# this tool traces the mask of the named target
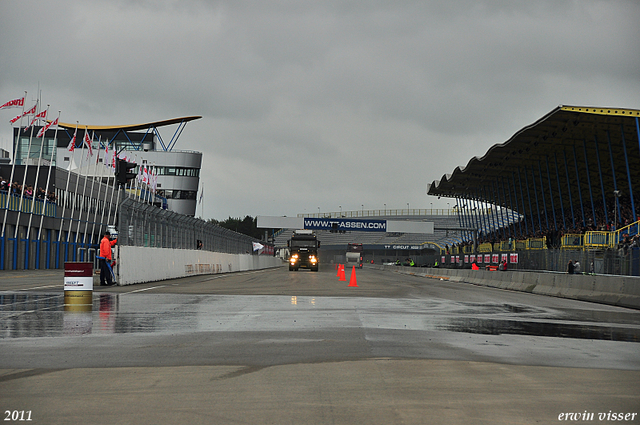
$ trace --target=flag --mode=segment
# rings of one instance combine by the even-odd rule
[[[263,245],[257,242],[253,242],[253,251],[257,251],[263,249],[264,247]]]
[[[37,114],[36,114],[28,126],[25,127],[23,131],[25,131],[32,126],[35,122],[41,118],[46,120],[47,110],[45,110],[41,112]]]
[[[92,140],[89,138],[86,127],[85,129],[84,144],[86,144],[88,148],[88,157],[90,157],[93,155],[92,146]]]
[[[108,141],[105,145],[105,155],[103,164],[108,168],[111,168],[112,166],[112,156],[114,155],[110,155],[108,147]]]
[[[69,144],[67,148],[70,152],[73,152],[75,149],[77,129],[77,126],[76,128],[73,137]]]
[[[155,170],[155,166],[151,169],[150,176],[150,181],[151,189],[152,193],[155,193],[157,189],[157,177],[158,177]]]
[[[17,121],[24,116],[33,114],[36,112],[37,102],[33,107],[14,118],[10,120],[11,124],[13,124]]]
[[[0,110],[4,109],[15,108],[20,108],[24,106],[24,99],[25,101],[24,95],[23,97],[11,100],[7,102],[0,106]]]
[[[199,203],[201,204],[202,202],[204,192],[204,188],[203,188],[200,194],[198,202]]]
[[[150,183],[149,178],[147,167],[146,164],[144,167],[142,179],[142,182],[148,185]]]
[[[58,118],[55,119],[55,120],[48,123],[44,126],[41,128],[36,137],[39,138],[39,137],[43,137],[45,133],[50,127],[58,124]]]
[[[96,158],[96,165],[98,164],[100,157],[99,159],[101,148],[100,150],[101,140],[101,136],[99,136],[98,149],[97,155]]]

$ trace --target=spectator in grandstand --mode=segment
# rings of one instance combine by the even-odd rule
[[[50,191],[47,196],[47,201],[52,204],[55,204],[57,199],[55,193],[52,191]]]
[[[6,179],[0,176],[0,192],[5,193],[8,191],[8,183]]]
[[[38,187],[38,188],[36,192],[36,198],[40,200],[44,200],[46,192],[41,188],[43,187]]]

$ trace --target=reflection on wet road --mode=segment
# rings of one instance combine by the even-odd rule
[[[0,293],[0,339],[121,334],[186,334],[197,332],[288,332],[353,328],[385,330],[448,332],[489,335],[513,335],[635,342],[640,342],[640,320],[637,312],[585,312],[500,303],[469,303],[440,299],[409,299],[256,295],[195,295],[94,293],[92,311],[65,311],[63,294],[27,293],[6,293]]]

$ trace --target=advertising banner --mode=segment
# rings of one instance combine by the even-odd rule
[[[349,231],[387,232],[387,220],[381,220],[349,219],[339,218],[304,218],[304,228],[312,230],[326,230]]]

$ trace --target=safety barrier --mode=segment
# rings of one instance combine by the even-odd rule
[[[43,210],[45,216],[51,217],[55,217],[56,213],[56,205],[49,202],[45,204],[43,200],[23,197],[22,200],[22,205],[20,209],[20,201],[21,197],[16,195],[10,195],[7,193],[0,193],[0,209],[4,209],[7,204],[7,197],[9,197],[8,211],[20,211],[23,213],[30,213],[33,207],[34,214],[43,215]]]
[[[561,245],[562,249],[582,249],[584,246],[584,236],[581,234],[563,234]]]
[[[584,246],[590,248],[610,248],[613,244],[613,232],[594,231],[590,231],[585,233],[584,238]]]
[[[591,275],[571,275],[564,273],[556,273],[529,271],[495,271],[459,269],[398,267],[378,266],[379,269],[393,271],[454,282],[475,284],[542,295],[553,296],[640,309],[640,278],[631,276]]]
[[[500,242],[500,246],[499,247],[500,251],[512,251],[513,249],[513,241],[511,240],[506,240],[508,241],[504,241]]]
[[[117,280],[119,285],[127,285],[206,274],[215,274],[283,267],[285,263],[279,258],[265,255],[235,254],[197,250],[161,248],[153,248],[134,246],[120,246],[120,262],[117,266]]]
[[[541,237],[543,238],[531,238],[527,240],[527,248],[525,248],[531,250],[540,249],[546,249],[546,237]]]
[[[477,251],[480,252],[492,252],[493,248],[491,243],[483,243],[479,245],[478,246]]]

